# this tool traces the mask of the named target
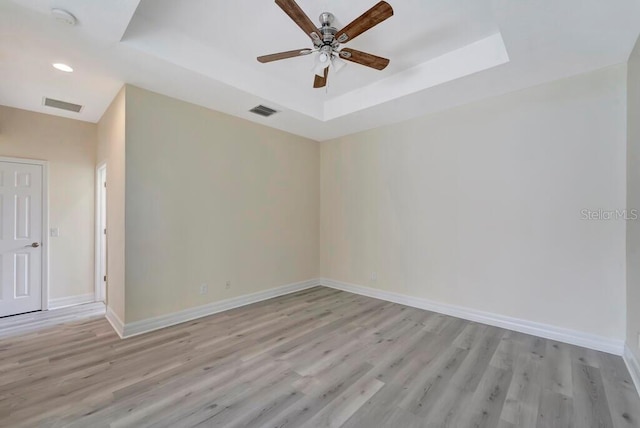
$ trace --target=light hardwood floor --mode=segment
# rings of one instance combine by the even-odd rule
[[[73,322],[35,333],[0,340],[0,426],[145,427],[395,427],[541,427],[640,427],[640,400],[620,357],[326,288],[318,287],[121,341],[104,319]]]
[[[100,302],[95,302],[46,311],[41,311],[0,318],[0,339],[6,337],[20,335],[31,332],[41,330],[50,326],[72,322],[75,320],[83,320],[104,318],[106,312],[104,303]]]

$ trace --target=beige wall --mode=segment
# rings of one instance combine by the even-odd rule
[[[623,209],[626,201],[625,65],[621,65],[517,92],[434,115],[357,134],[321,144],[321,275],[329,278],[613,338],[625,338],[625,221],[589,221],[580,219],[582,209]],[[371,272],[377,272],[377,281],[372,281]]]
[[[640,42],[638,42],[631,55],[628,65],[628,115],[627,130],[628,134],[627,159],[627,208],[640,210],[640,72]],[[627,344],[640,362],[640,345],[638,336],[640,335],[640,220],[638,221],[628,221],[627,226]]]
[[[126,101],[126,323],[317,277],[319,212],[319,145],[315,142],[127,85]],[[199,295],[200,284],[208,284],[209,294]],[[225,289],[225,281],[231,281],[231,289]]]
[[[45,160],[49,162],[49,175],[50,227],[59,227],[60,237],[50,238],[50,271],[49,298],[53,299],[90,294],[94,293],[94,172],[96,150],[96,126],[93,124],[0,106],[0,156]]]
[[[51,239],[51,298],[93,293],[94,175],[96,162],[108,164],[108,304],[118,317],[128,323],[319,276],[615,338],[626,338],[637,355],[640,326],[640,272],[637,261],[640,248],[640,222],[581,220],[583,209],[640,208],[640,128],[630,119],[626,144],[626,66],[617,66],[321,144],[130,86],[123,88],[97,125],[0,106],[0,155],[50,161],[51,227],[60,227],[61,236]],[[631,118],[640,107],[640,54],[637,46],[628,65],[628,113]],[[199,295],[200,284],[208,284],[209,294]]]
[[[107,304],[123,323],[125,319],[125,211],[124,203],[125,199],[125,90],[124,87],[114,99],[98,124],[98,145],[97,164],[107,163],[107,274],[108,278],[107,287]]]

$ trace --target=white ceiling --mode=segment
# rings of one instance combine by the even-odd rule
[[[123,83],[128,83],[320,141],[464,104],[469,102],[626,61],[640,30],[640,1],[632,0],[390,0],[395,16],[349,43],[349,47],[390,58],[390,66],[381,72],[351,63],[337,75],[330,75],[327,90],[313,88],[312,56],[295,58],[267,64],[258,63],[255,56],[311,46],[308,38],[271,0],[170,0],[0,0],[0,104],[97,122]],[[314,22],[321,11],[330,11],[337,16],[339,28],[375,4],[377,0],[297,0]],[[44,95],[86,106],[78,115],[41,106]],[[50,10],[53,6],[67,9],[79,19],[79,26],[69,28],[52,20]],[[265,120],[246,111],[261,102],[282,112]],[[50,67],[52,62],[64,62],[74,66],[75,72],[67,75]]]

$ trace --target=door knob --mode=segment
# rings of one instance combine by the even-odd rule
[[[37,248],[41,245],[40,244],[36,242],[35,242],[31,244],[30,247]]]

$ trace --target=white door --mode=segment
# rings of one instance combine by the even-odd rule
[[[43,169],[41,165],[7,162],[1,161],[0,166],[0,317],[42,309],[42,218]]]

